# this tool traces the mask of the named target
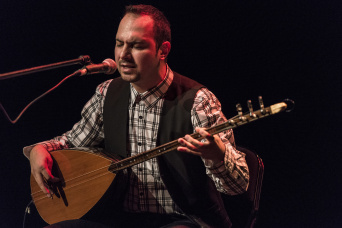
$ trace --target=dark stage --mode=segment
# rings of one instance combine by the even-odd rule
[[[124,6],[130,3],[151,4],[162,10],[171,22],[172,36],[172,46],[168,61],[170,67],[175,71],[194,79],[207,86],[221,101],[225,115],[231,117],[236,115],[235,104],[240,103],[247,112],[247,100],[252,99],[254,110],[258,108],[258,96],[263,96],[265,107],[289,98],[297,103],[293,111],[272,116],[235,129],[236,144],[255,150],[263,160],[265,169],[257,227],[342,227],[341,172],[341,122],[342,106],[340,102],[342,78],[342,2],[338,0],[326,1],[234,1],[123,1],[39,1],[2,0],[0,4],[0,73],[8,72],[77,58],[81,55],[89,55],[94,63],[100,63],[107,58],[113,58],[116,31]],[[31,199],[29,182],[30,172],[29,162],[22,154],[22,147],[59,135],[68,130],[79,120],[82,107],[91,96],[100,82],[119,76],[117,72],[113,75],[100,74],[68,79],[54,91],[30,107],[16,124],[12,124],[0,113],[1,190],[0,227],[21,227],[25,208]],[[0,81],[0,101],[13,119],[32,100],[81,67],[81,64]],[[32,207],[32,214],[27,219],[28,227],[40,227],[43,223]]]

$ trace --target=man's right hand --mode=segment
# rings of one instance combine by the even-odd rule
[[[52,158],[49,152],[41,145],[37,145],[31,150],[30,154],[30,158],[31,172],[36,181],[38,185],[47,196],[51,198],[53,193],[48,187],[46,183],[46,181],[57,182],[58,178],[54,177],[51,172],[52,168],[53,162]]]

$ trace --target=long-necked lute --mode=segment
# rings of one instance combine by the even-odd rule
[[[88,212],[101,198],[105,193],[113,181],[117,172],[124,169],[174,150],[179,146],[177,139],[165,144],[131,157],[120,160],[111,158],[100,152],[93,152],[76,149],[68,149],[51,152],[57,174],[55,174],[61,180],[57,183],[45,182],[51,188],[54,193],[52,198],[47,197],[40,188],[32,175],[30,180],[31,188],[31,194],[35,205],[42,219],[51,224],[61,221],[80,218]],[[235,128],[257,120],[283,111],[288,108],[288,104],[284,102],[278,103],[265,108],[261,99],[259,97],[260,109],[254,112],[250,102],[248,102],[249,112],[245,114],[242,113],[241,106],[237,104],[238,115],[219,125],[208,128],[207,130],[210,134],[214,135],[226,130]],[[201,136],[197,133],[190,135],[196,139],[201,139]]]

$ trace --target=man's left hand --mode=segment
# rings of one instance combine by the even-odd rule
[[[221,140],[217,135],[212,136],[204,129],[206,128],[200,128],[198,127],[194,130],[197,132],[206,140],[200,141],[196,139],[195,139],[189,135],[185,135],[185,137],[177,139],[181,146],[180,146],[176,149],[179,151],[185,152],[200,156],[204,159],[206,159],[211,160],[214,164],[217,163],[222,162],[224,159],[225,150],[225,146]]]

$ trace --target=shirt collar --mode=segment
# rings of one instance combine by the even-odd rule
[[[132,85],[130,85],[131,91],[131,105],[141,102],[139,101],[144,102],[145,105],[147,110],[155,106],[158,101],[162,98],[163,98],[173,80],[174,75],[172,71],[167,64],[167,70],[164,79],[156,86],[143,93],[138,93]]]

